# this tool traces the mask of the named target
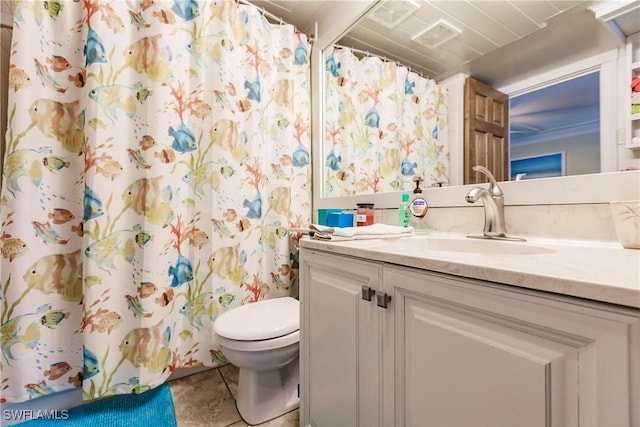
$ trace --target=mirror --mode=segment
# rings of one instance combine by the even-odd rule
[[[618,149],[616,145],[619,119],[612,114],[619,102],[617,95],[622,89],[615,84],[617,77],[618,50],[623,44],[611,31],[595,19],[594,13],[587,8],[592,2],[569,1],[563,2],[515,2],[495,1],[479,2],[406,0],[408,1],[378,2],[345,33],[336,40],[338,44],[396,61],[435,80],[448,88],[450,97],[461,96],[460,75],[470,75],[509,95],[512,99],[525,98],[530,92],[543,91],[549,85],[558,84],[588,75],[597,75],[600,83],[597,105],[600,117],[598,127],[599,147],[596,151],[598,169],[576,173],[610,172],[640,165],[639,157]],[[462,135],[458,128],[462,126],[460,105],[450,102],[451,185],[462,185]],[[550,117],[567,116],[556,109]],[[327,58],[333,48],[329,46],[324,53],[323,60]],[[531,130],[536,127],[529,122],[526,129]],[[523,132],[523,124],[514,130]],[[400,24],[391,28],[393,20]],[[520,159],[533,156],[521,154]],[[328,153],[322,153],[323,161]],[[550,155],[560,150],[551,150]],[[409,12],[402,7],[408,5]]]

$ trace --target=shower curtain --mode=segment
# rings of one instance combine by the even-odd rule
[[[139,393],[160,385],[177,368],[218,365],[225,362],[214,339],[213,324],[219,314],[236,306],[289,294],[297,276],[296,234],[288,230],[310,223],[310,142],[309,41],[289,25],[271,25],[256,8],[231,1],[178,0],[132,1],[87,0],[70,2],[17,2],[11,51],[7,143],[0,200],[1,391],[3,402],[17,402],[81,386],[85,400],[122,393]]]
[[[447,135],[447,110],[445,90],[433,80],[422,77],[397,63],[384,60],[376,56],[365,56],[360,59],[349,48],[335,47],[325,61],[324,114],[325,131],[324,144],[324,197],[331,197],[408,190],[415,188],[414,178],[421,177],[423,187],[448,184],[449,154]]]

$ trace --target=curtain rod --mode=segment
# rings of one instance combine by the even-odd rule
[[[267,17],[274,21],[278,22],[281,25],[286,23],[282,18],[265,10],[264,8],[260,8],[254,5],[250,2],[246,0],[236,0],[239,4],[243,4],[251,6],[256,8],[260,11],[262,15]],[[12,29],[13,27],[13,18],[10,14],[2,13],[0,16],[0,27]],[[315,38],[311,35],[307,35],[308,41],[312,42]],[[296,32],[302,33],[294,24],[288,24],[293,26]]]
[[[368,57],[375,56],[381,58],[383,61],[395,63],[397,65],[406,68],[411,72],[416,74],[424,78],[431,78],[428,76],[424,76],[423,72],[414,70],[411,67],[394,60],[390,59],[378,54],[369,52],[370,51],[363,50],[334,43],[333,45],[335,48],[346,49],[350,50],[350,51],[362,54]]]
[[[262,15],[276,22],[280,25],[286,24],[294,26],[294,31],[302,34],[306,34],[301,31],[293,24],[291,24],[283,20],[283,18],[272,13],[267,11],[264,7],[260,7],[252,3],[248,0],[236,0],[236,3],[250,6],[255,8],[259,10]],[[306,35],[309,42],[313,42],[315,39],[313,35]]]

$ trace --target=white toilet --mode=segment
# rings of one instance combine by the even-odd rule
[[[247,424],[260,424],[299,407],[299,336],[300,316],[299,301],[291,297],[282,297],[255,302],[234,308],[222,314],[215,320],[214,329],[222,353],[228,361],[239,368],[238,392],[236,401],[239,413]]]

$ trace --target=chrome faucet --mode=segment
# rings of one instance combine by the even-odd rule
[[[489,185],[488,189],[480,187],[474,187],[467,195],[465,199],[468,203],[475,203],[480,200],[483,202],[485,217],[483,236],[468,236],[475,237],[492,238],[514,240],[525,240],[518,238],[511,238],[507,236],[506,231],[504,211],[504,193],[497,183],[495,178],[489,170],[482,166],[474,166],[471,170],[484,174],[489,180]]]

